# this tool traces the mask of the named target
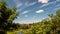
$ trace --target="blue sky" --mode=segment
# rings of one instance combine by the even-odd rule
[[[7,1],[9,6],[12,7],[15,5],[16,5],[17,11],[18,13],[19,11],[19,15],[18,18],[13,21],[16,23],[29,23],[38,22],[44,19],[45,18],[49,18],[47,14],[55,14],[56,10],[59,9],[60,9],[60,0],[5,0]]]

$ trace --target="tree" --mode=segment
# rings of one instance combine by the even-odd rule
[[[50,14],[49,15],[51,19],[51,23],[53,23],[52,29],[54,32],[52,33],[57,34],[58,34],[58,31],[60,31],[60,30],[57,30],[60,28],[60,10],[57,10],[56,13],[56,15]]]
[[[16,11],[16,7],[12,8],[9,8],[5,1],[0,1],[0,33],[2,31],[6,32],[12,29],[16,29],[18,26],[14,23],[12,23],[15,18],[17,18],[18,14]]]

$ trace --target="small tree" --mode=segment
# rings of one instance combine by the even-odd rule
[[[18,26],[14,23],[12,23],[15,18],[17,18],[18,13],[16,12],[16,8],[15,7],[12,9],[8,7],[5,1],[0,1],[0,31],[2,31],[6,32],[12,29],[16,29],[17,27]],[[1,33],[0,32],[0,34],[1,34]]]

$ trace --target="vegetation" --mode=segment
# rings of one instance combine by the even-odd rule
[[[13,34],[17,34],[21,32],[24,34],[60,34],[60,10],[57,10],[56,13],[56,15],[50,14],[47,15],[51,18],[48,18],[44,19],[40,22],[39,22],[31,24],[20,24],[20,25],[19,29],[13,32],[10,32],[11,34],[15,33]],[[9,34],[9,32],[7,33]]]
[[[21,33],[24,34],[60,34],[60,10],[57,10],[55,15],[53,14],[49,14],[47,15],[51,18],[47,18],[43,20],[40,22],[35,23],[31,24],[17,24],[13,23],[13,20],[18,17],[16,16],[18,15],[16,11],[16,10],[15,6],[14,8],[9,8],[5,2],[4,1],[0,1],[0,34],[17,34]]]
[[[18,25],[14,23],[12,23],[15,18],[17,18],[17,14],[18,15],[16,11],[16,10],[15,6],[13,9],[8,7],[6,3],[7,2],[1,1],[0,2],[0,34],[7,34],[7,31],[10,31],[18,28]]]

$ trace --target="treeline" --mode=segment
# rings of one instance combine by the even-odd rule
[[[55,15],[51,14],[49,14],[47,15],[51,18],[47,18],[43,20],[41,22],[30,24],[32,25],[27,24],[23,24],[19,27],[21,28],[22,26],[22,32],[25,34],[60,34],[60,10],[57,10]],[[28,27],[28,28],[27,29],[27,27]],[[27,30],[24,30],[25,29]]]

